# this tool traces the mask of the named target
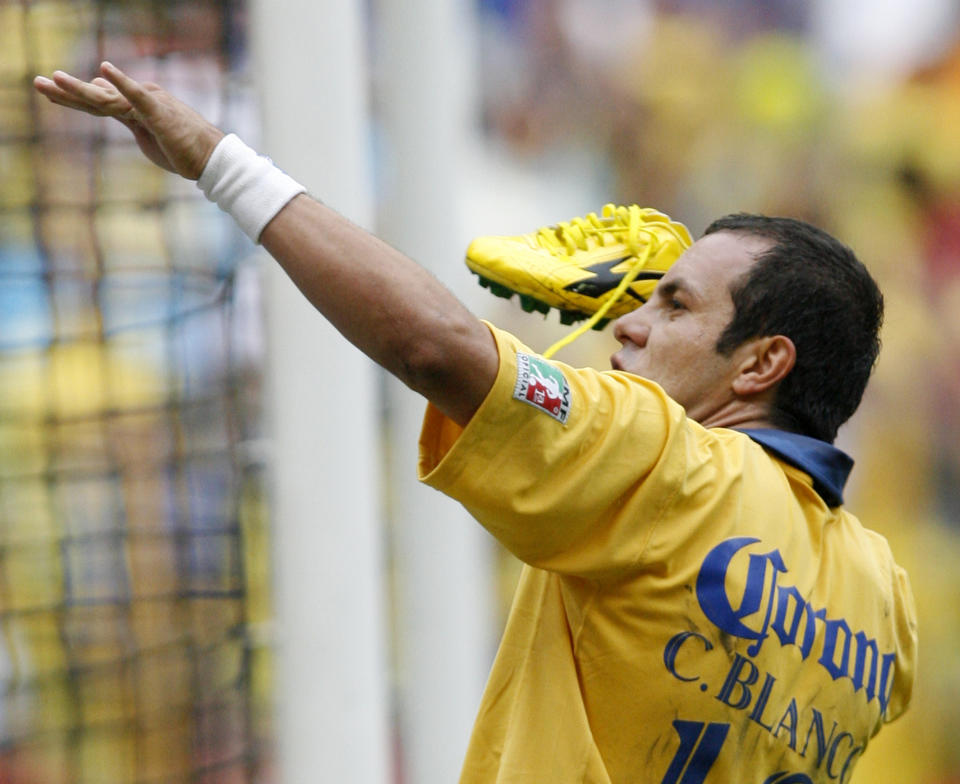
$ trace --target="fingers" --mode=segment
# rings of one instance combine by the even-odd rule
[[[53,76],[54,85],[69,99],[107,113],[129,105],[115,89],[108,90],[104,87],[83,81],[67,73],[60,71],[54,71]]]
[[[52,82],[46,83],[35,82],[36,88],[49,100],[53,103],[98,116],[105,116],[105,113],[100,108],[91,106],[85,102],[73,98],[67,93],[57,88]]]
[[[34,87],[51,102],[71,108],[84,110],[88,110],[87,106],[71,98],[65,91],[60,88],[51,80],[45,77],[37,76],[34,80]]]
[[[99,116],[111,116],[120,119],[128,118],[136,112],[146,116],[155,108],[156,99],[151,93],[161,91],[155,86],[145,87],[129,77],[110,63],[106,62],[101,65],[101,75],[87,83],[63,71],[55,71],[50,78],[39,76],[34,79],[34,86],[38,91],[54,103]]]
[[[99,116],[107,116],[122,117],[131,111],[131,104],[114,86],[105,80],[95,80],[89,83],[78,79],[62,71],[55,71],[51,79],[39,76],[34,79],[34,86],[39,92],[53,102],[71,108]]]

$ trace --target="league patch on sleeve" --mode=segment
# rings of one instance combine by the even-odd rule
[[[517,376],[513,395],[514,399],[524,402],[541,410],[565,425],[569,415],[571,394],[569,386],[563,373],[557,368],[542,358],[517,351]]]

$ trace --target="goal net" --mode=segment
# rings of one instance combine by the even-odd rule
[[[239,1],[0,0],[0,690],[0,780],[6,784],[166,782],[241,782],[269,780],[269,650],[265,640],[268,573],[263,464],[259,458],[260,330],[255,283],[242,259],[250,246],[193,188],[144,163],[125,128],[47,104],[29,88],[33,75],[59,68],[89,77],[106,57],[140,78],[162,82],[218,122],[241,128],[250,110],[244,78],[244,7]]]

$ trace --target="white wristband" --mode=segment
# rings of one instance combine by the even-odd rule
[[[260,156],[233,134],[228,134],[217,144],[196,184],[207,198],[233,217],[247,236],[257,243],[264,228],[289,201],[306,189],[274,165],[270,159]]]

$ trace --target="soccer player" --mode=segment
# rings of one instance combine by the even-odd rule
[[[814,226],[787,219],[740,215],[720,219],[668,269],[645,304],[616,320],[612,371],[577,369],[540,357],[511,335],[479,321],[418,265],[305,194],[296,182],[158,87],[140,84],[106,63],[97,79],[87,83],[60,72],[36,80],[36,89],[55,103],[123,121],[151,161],[193,180],[278,261],[312,303],[348,340],[429,400],[421,437],[421,479],[455,498],[526,564],[462,767],[462,782],[613,782],[779,784],[847,782],[873,734],[907,709],[916,661],[915,611],[909,585],[883,538],[863,527],[843,506],[843,486],[853,462],[831,442],[858,404],[879,350],[882,298],[874,282],[850,250]]]

